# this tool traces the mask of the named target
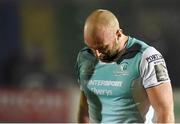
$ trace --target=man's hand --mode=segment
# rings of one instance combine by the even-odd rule
[[[85,95],[83,91],[81,91],[80,98],[79,109],[78,114],[78,118],[77,122],[80,123],[88,123],[89,121],[88,113],[88,109],[87,100]]]

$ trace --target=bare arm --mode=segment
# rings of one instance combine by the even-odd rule
[[[146,89],[148,96],[149,99],[151,104],[153,107],[155,111],[155,118],[156,123],[173,123],[175,122],[174,117],[174,105],[173,100],[172,89],[171,84],[166,82],[154,87]]]
[[[81,91],[80,98],[79,106],[78,117],[78,121],[77,119],[78,123],[88,123],[89,121],[88,113],[88,109],[87,100],[85,95],[83,91]]]

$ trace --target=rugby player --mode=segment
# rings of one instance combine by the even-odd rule
[[[103,123],[148,123],[152,122],[159,123],[174,123],[174,112],[173,107],[174,107],[171,83],[168,73],[165,61],[160,52],[153,47],[140,40],[130,36],[125,35],[119,24],[118,20],[114,14],[108,10],[99,9],[92,12],[86,19],[84,27],[84,43],[87,45],[78,53],[76,66],[78,77],[78,81],[81,89],[79,110],[78,117],[78,122]],[[153,115],[148,116],[150,110],[153,110]]]

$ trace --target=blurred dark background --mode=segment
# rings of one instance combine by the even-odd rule
[[[74,67],[78,51],[84,46],[83,39],[83,28],[86,17],[94,10],[101,8],[110,10],[116,15],[119,20],[121,27],[126,34],[144,41],[158,49],[163,55],[167,65],[172,83],[173,89],[178,92],[180,77],[178,75],[180,72],[180,59],[178,49],[180,49],[180,39],[179,35],[180,29],[180,1],[178,0],[132,0],[121,0],[117,1],[113,0],[67,0],[0,0],[0,87],[2,90],[7,89],[9,90],[2,92],[5,94],[11,91],[15,94],[20,91],[25,91],[29,89],[36,89],[31,92],[43,90],[42,95],[43,97],[44,91],[51,92],[58,91],[69,94],[69,89],[73,89],[78,95],[78,86],[76,79]],[[8,114],[6,118],[1,116],[1,112],[5,111],[0,109],[0,120],[5,121],[21,121],[22,118],[12,120]],[[56,121],[66,122],[74,121],[73,117]],[[29,121],[37,121],[37,118],[30,118]],[[68,100],[74,101],[70,97],[74,95],[71,94]],[[6,99],[10,99],[10,97],[6,95]],[[180,112],[176,110],[176,114],[180,114]],[[39,121],[46,121],[40,118]],[[0,102],[0,104],[4,104],[6,102]],[[53,120],[46,120],[47,122]],[[5,96],[1,95],[4,99]],[[74,100],[77,101],[78,97]]]

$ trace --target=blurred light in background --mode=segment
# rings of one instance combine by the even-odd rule
[[[0,122],[75,122],[78,107],[79,93],[79,89],[76,80],[74,67],[76,60],[76,56],[79,50],[84,46],[83,41],[83,27],[85,19],[89,14],[92,11],[98,8],[108,9],[114,12],[120,22],[121,27],[127,35],[130,35],[145,41],[159,50],[163,55],[166,61],[174,90],[175,104],[176,122],[180,121],[178,119],[180,116],[180,101],[178,100],[180,96],[179,87],[180,76],[177,75],[180,73],[180,59],[177,52],[180,47],[180,38],[178,37],[180,30],[180,7],[179,9],[180,1],[176,0],[167,1],[159,0],[158,1],[154,0],[149,1],[147,0],[122,0],[120,1],[74,0],[2,0],[0,2],[0,87]]]

